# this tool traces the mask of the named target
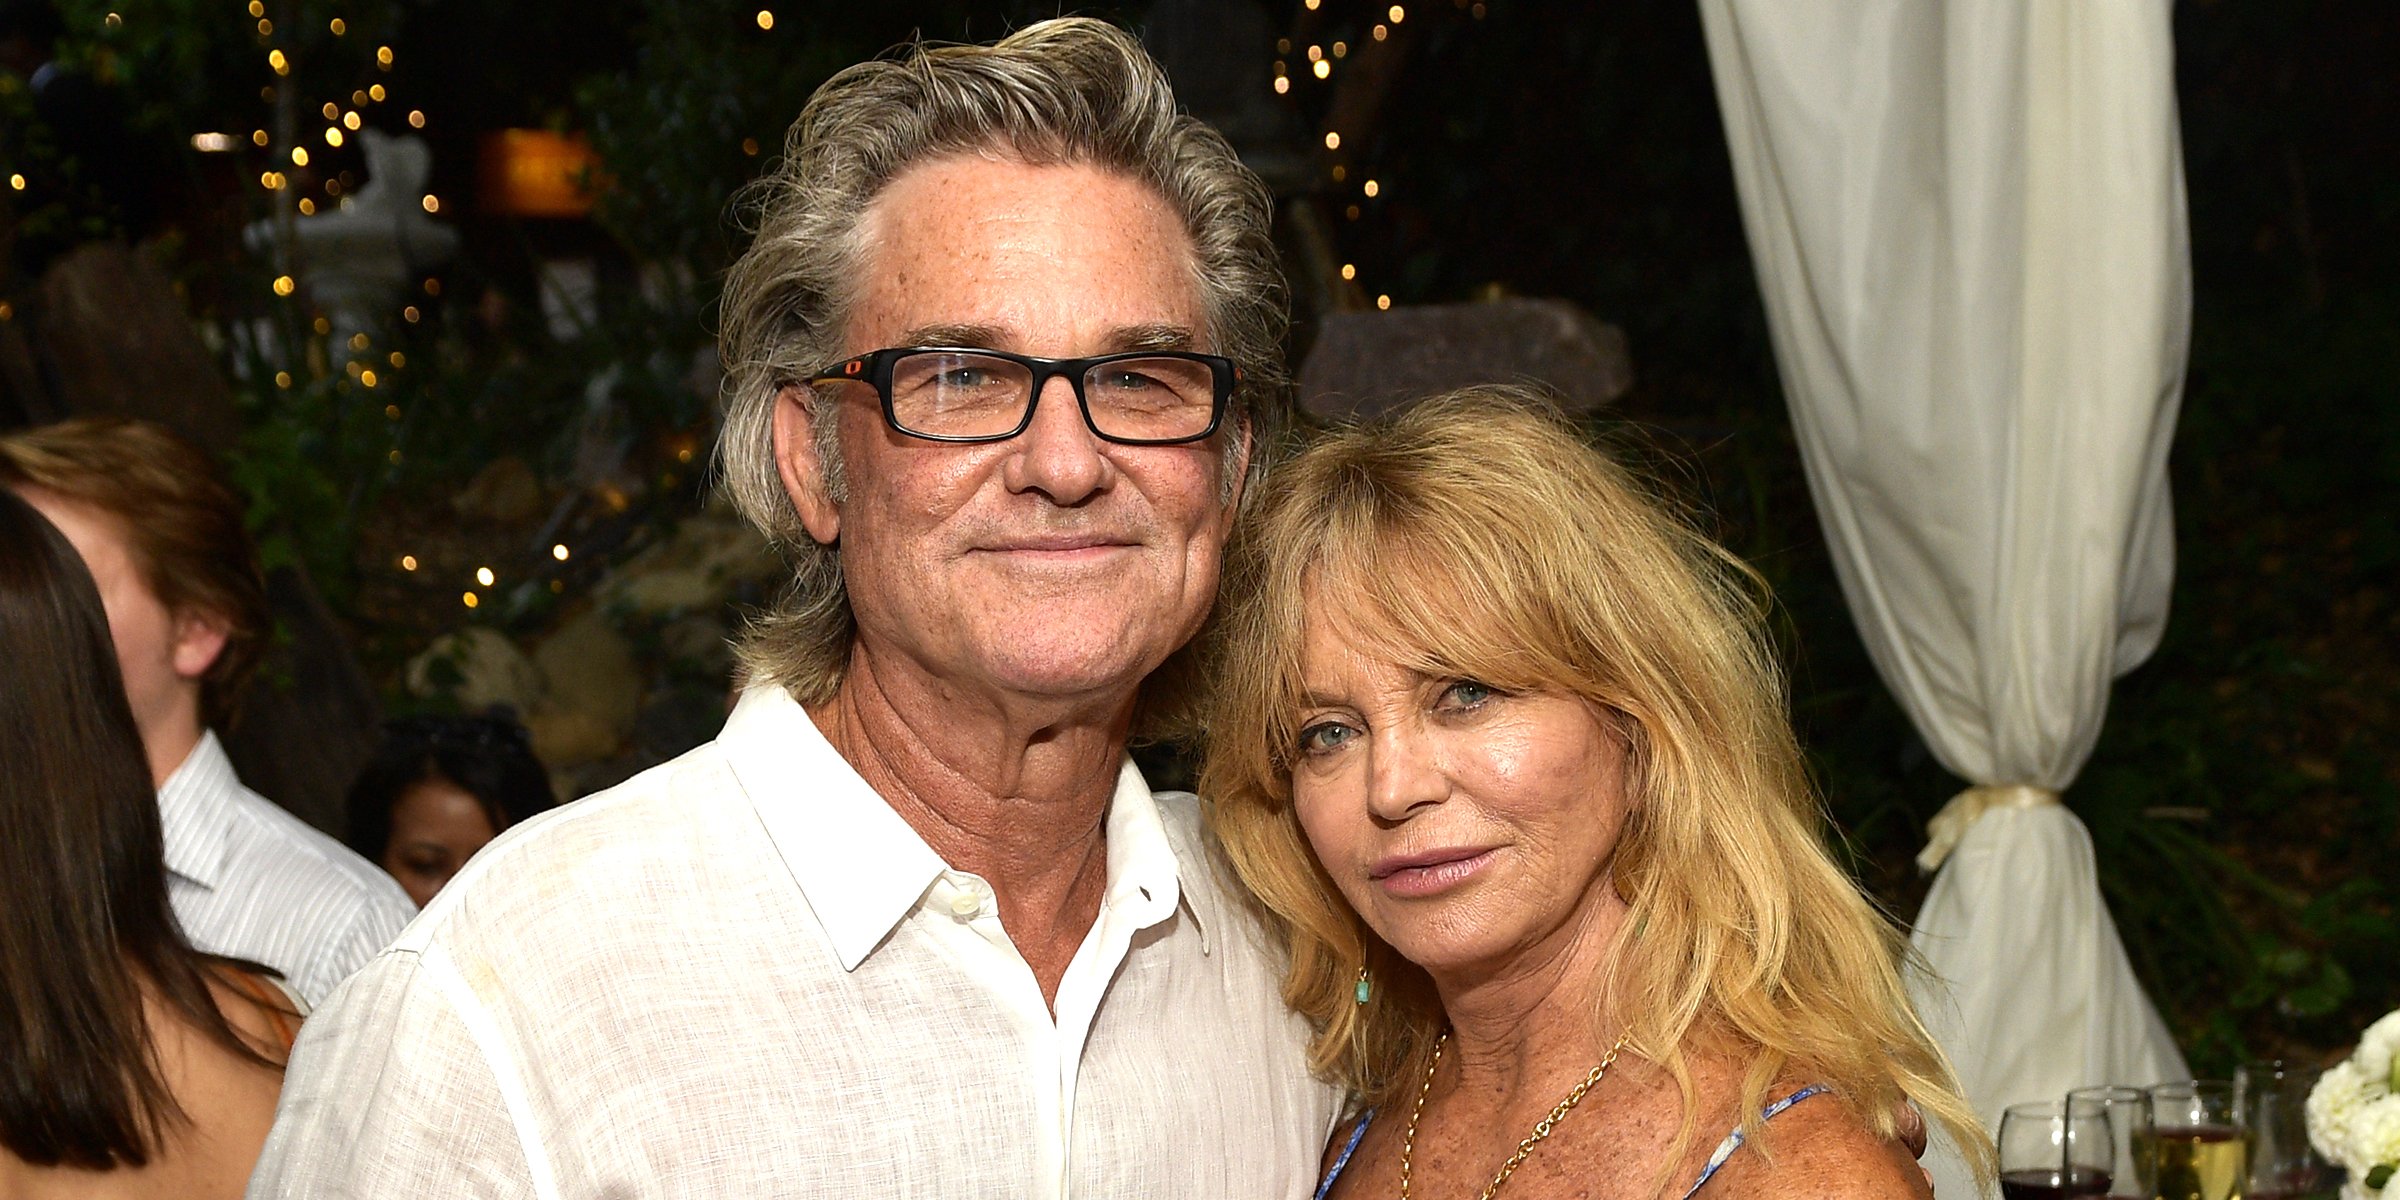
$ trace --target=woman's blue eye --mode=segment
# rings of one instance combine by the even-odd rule
[[[1324,721],[1303,728],[1298,735],[1299,748],[1303,754],[1310,755],[1322,754],[1338,748],[1356,736],[1356,731],[1348,726],[1335,721]]]
[[[1470,709],[1479,706],[1497,694],[1496,688],[1471,680],[1461,680],[1452,683],[1443,689],[1438,702],[1441,707],[1455,709]]]

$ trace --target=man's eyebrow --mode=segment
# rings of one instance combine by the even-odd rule
[[[915,327],[902,334],[899,346],[965,347],[991,349],[1000,349],[1009,336],[997,326],[978,324],[953,324],[943,323]]]
[[[914,327],[903,333],[899,346],[941,346],[1004,349],[1013,341],[1012,334],[997,325],[940,323]],[[1154,323],[1119,327],[1108,332],[1099,353],[1118,353],[1140,351],[1189,350],[1197,344],[1199,338],[1191,328],[1173,323]]]
[[[1193,330],[1183,326],[1163,323],[1121,327],[1113,331],[1108,340],[1113,352],[1165,350],[1181,351],[1193,349],[1198,340]]]

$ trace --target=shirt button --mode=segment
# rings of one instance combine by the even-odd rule
[[[981,891],[974,889],[962,889],[954,895],[950,903],[951,912],[960,919],[970,919],[980,915],[984,908],[985,898]]]

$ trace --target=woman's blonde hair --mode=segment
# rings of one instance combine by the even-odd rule
[[[1381,1106],[1420,1080],[1444,1020],[1429,979],[1366,928],[1313,857],[1291,805],[1290,758],[1303,705],[1302,652],[1310,622],[1340,612],[1344,629],[1410,670],[1510,689],[1573,694],[1609,712],[1630,746],[1626,778],[1633,809],[1615,852],[1612,882],[1631,910],[1600,987],[1604,1005],[1632,1026],[1629,1047],[1672,1072],[1685,1098],[1679,1155],[1696,1128],[1689,1053],[1729,1049],[1751,1057],[1739,1112],[1756,1115],[1770,1086],[1788,1075],[1830,1085],[1875,1133],[1892,1137],[1902,1098],[1915,1101],[1988,1171],[1989,1142],[1902,988],[1905,939],[1835,862],[1787,713],[1782,679],[1763,627],[1765,589],[1756,574],[1669,509],[1537,396],[1492,386],[1427,400],[1382,423],[1336,429],[1284,463],[1234,536],[1209,663],[1214,685],[1201,787],[1215,840],[1289,944],[1285,1000],[1315,1023],[1314,1066]],[[1353,986],[1363,966],[1375,980],[1370,1003],[1356,1003]]]

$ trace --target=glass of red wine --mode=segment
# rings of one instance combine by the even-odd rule
[[[2226,1081],[2196,1080],[2156,1085],[2150,1091],[2158,1151],[2157,1194],[2160,1200],[2242,1200],[2247,1179],[2248,1147],[2233,1084]]]
[[[2235,1077],[2236,1109],[2250,1138],[2245,1200],[2291,1200],[2331,1188],[2331,1168],[2311,1147],[2306,1130],[2305,1103],[2321,1072],[2297,1063],[2271,1061],[2243,1064]]]
[[[2145,1090],[2128,1086],[2099,1086],[2076,1089],[2067,1093],[2068,1102],[2095,1105],[2106,1111],[2114,1146],[2114,1161],[2110,1169],[2111,1183],[2107,1193],[2115,1200],[2151,1200],[2156,1194],[2156,1148],[2151,1102]]]
[[[2115,1138],[2104,1104],[2062,1100],[2014,1105],[2004,1111],[1999,1133],[2000,1186],[2004,1200],[2077,1200],[2108,1195],[2115,1161]]]

